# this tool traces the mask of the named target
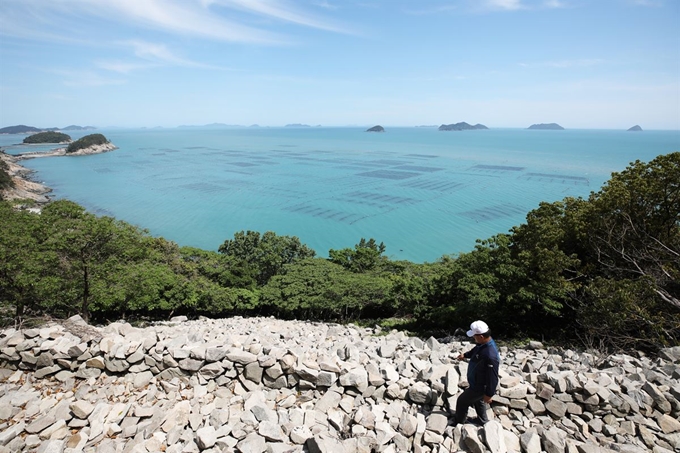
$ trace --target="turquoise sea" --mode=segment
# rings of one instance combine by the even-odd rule
[[[183,244],[214,250],[237,231],[250,230],[297,236],[321,256],[328,257],[328,250],[354,246],[363,237],[385,242],[388,257],[419,262],[434,261],[444,255],[473,250],[476,239],[484,239],[524,222],[526,214],[542,201],[552,202],[568,196],[586,196],[599,189],[614,171],[622,171],[632,160],[648,161],[659,155],[680,150],[680,131],[655,131],[575,130],[553,131],[511,129],[441,132],[435,127],[387,128],[385,133],[367,133],[364,128],[255,128],[97,129],[120,149],[100,155],[24,160],[23,165],[37,171],[33,178],[53,188],[52,198],[68,198],[101,215],[109,215],[148,229],[150,233]],[[13,146],[23,140],[23,135],[0,135],[0,146],[10,154],[51,148],[43,146]],[[74,139],[93,131],[69,133]]]

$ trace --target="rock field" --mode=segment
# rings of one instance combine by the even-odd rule
[[[322,452],[326,453],[375,452],[524,452],[529,453],[680,452],[680,347],[667,348],[656,358],[642,354],[601,356],[577,351],[548,348],[534,341],[523,348],[501,348],[501,384],[490,410],[491,421],[482,427],[469,423],[453,427],[449,408],[454,408],[457,395],[466,385],[466,365],[454,357],[473,346],[464,339],[424,340],[398,332],[331,324],[258,318],[200,319],[191,322],[182,317],[139,329],[121,321],[98,329],[75,318],[33,329],[0,331],[0,452],[72,453],[79,452],[236,452],[247,453]]]

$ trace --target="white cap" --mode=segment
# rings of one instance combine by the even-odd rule
[[[471,330],[467,331],[467,336],[470,337],[481,334],[488,333],[489,329],[488,325],[484,322],[480,320],[474,322],[470,325],[470,329]]]

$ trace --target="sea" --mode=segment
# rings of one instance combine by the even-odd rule
[[[496,129],[440,132],[436,127],[386,127],[383,133],[368,132],[362,127],[268,127],[234,128],[182,127],[145,129],[109,129],[69,132],[73,139],[95,132],[104,134],[119,149],[99,155],[40,158],[22,161],[24,166],[35,171],[33,178],[52,188],[51,198],[73,200],[94,213],[129,222],[177,244],[215,250],[238,231],[274,232],[279,235],[296,236],[324,258],[330,249],[352,248],[363,238],[385,243],[388,258],[422,263],[473,250],[478,239],[486,239],[524,223],[528,212],[538,207],[540,202],[553,202],[569,197],[586,197],[635,160],[647,162],[658,156],[680,150],[680,131],[566,130]],[[21,145],[24,135],[0,135],[0,147],[9,154],[50,150],[55,145]]]

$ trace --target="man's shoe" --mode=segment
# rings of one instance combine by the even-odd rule
[[[479,427],[484,426],[484,425],[486,422],[481,420],[478,418],[467,418],[465,422]]]

